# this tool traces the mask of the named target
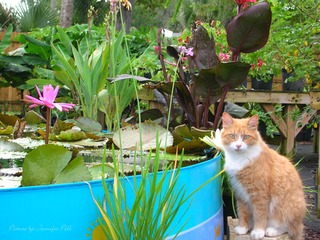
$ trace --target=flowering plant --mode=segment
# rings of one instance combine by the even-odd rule
[[[320,59],[319,36],[320,32],[319,25],[320,20],[319,7],[319,3],[311,0],[298,2],[292,1],[286,3],[273,5],[272,9],[274,17],[273,24],[271,31],[271,46],[277,53],[275,56],[280,65],[290,76],[286,81],[294,82],[298,80],[305,79],[305,90],[319,89],[320,85],[320,77],[319,73],[320,67]]]
[[[253,53],[248,54],[244,55],[242,60],[248,63],[252,66],[251,67],[249,71],[249,76],[253,78],[258,77],[258,79],[262,80],[266,82],[270,80],[270,76],[276,76],[280,73],[281,67],[279,62],[276,58],[277,51],[273,49],[271,49],[271,44],[268,42],[264,48]]]
[[[171,89],[168,85],[174,87],[174,94],[178,103],[185,113],[185,117],[181,123],[186,123],[189,127],[204,128],[211,128],[216,129],[223,110],[224,102],[228,90],[236,87],[246,80],[251,65],[247,63],[240,61],[240,53],[251,53],[260,49],[266,44],[268,40],[271,21],[271,11],[268,2],[262,2],[248,7],[248,2],[254,2],[254,0],[236,0],[238,15],[229,23],[226,33],[226,41],[228,45],[228,50],[216,44],[216,40],[214,34],[208,30],[208,25],[203,24],[199,21],[196,22],[196,28],[192,30],[192,37],[190,41],[184,43],[184,49],[189,49],[188,54],[181,54],[180,48],[173,46],[167,46],[166,51],[168,55],[174,58],[177,68],[177,79],[172,78],[166,72],[165,60],[161,51],[159,51],[159,58],[162,63],[162,70],[165,76],[166,84],[162,83],[159,87],[161,91],[167,94],[171,94]],[[209,109],[213,107],[213,103],[218,103],[218,107],[212,112],[213,116],[213,121],[209,120]],[[185,78],[185,70],[190,74],[190,80]],[[188,61],[188,66],[184,68],[183,64],[186,57]],[[219,47],[220,55],[220,59],[217,54],[216,47]],[[162,42],[158,41],[159,50]]]
[[[51,84],[43,86],[43,90],[42,95],[37,85],[36,87],[39,97],[39,99],[33,97],[29,95],[26,95],[24,100],[23,101],[32,104],[28,107],[33,108],[39,106],[43,106],[47,108],[46,115],[46,130],[45,143],[48,144],[49,134],[50,129],[51,109],[56,108],[60,111],[65,111],[67,112],[75,106],[75,104],[69,103],[59,103],[55,102],[59,89],[59,85],[54,89]]]

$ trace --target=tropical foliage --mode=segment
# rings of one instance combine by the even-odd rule
[[[8,25],[13,25],[15,30],[17,27],[17,21],[14,10],[13,8],[9,8],[5,5],[0,4],[0,22],[1,24],[0,29],[1,31],[5,30],[10,26]]]
[[[57,24],[58,24],[59,20],[58,19],[58,15],[50,8],[50,4],[48,4],[48,1],[37,1],[39,2],[31,1],[25,1],[27,2],[22,2],[19,6],[16,11],[17,20],[19,23],[19,30],[22,32],[28,32],[33,29],[38,28],[42,28],[48,26],[53,26]]]
[[[246,80],[251,65],[240,61],[240,53],[251,53],[260,49],[267,43],[271,21],[271,11],[268,2],[262,2],[239,11],[238,15],[229,23],[226,33],[226,38],[231,54],[229,61],[221,61],[217,55],[216,44],[212,28],[217,27],[214,25],[202,24],[200,20],[197,23],[197,27],[192,30],[192,42],[185,38],[178,47],[172,46],[166,47],[166,52],[176,61],[178,80],[170,79],[170,75],[167,74],[163,56],[161,51],[159,51],[159,59],[162,60],[162,69],[166,83],[158,85],[162,92],[169,94],[174,94],[178,103],[186,114],[182,122],[190,126],[216,129],[221,115],[225,97],[229,90],[238,86]],[[209,121],[209,109],[211,105],[219,101],[217,109],[211,113],[215,116],[213,121]],[[186,79],[185,71],[190,74],[190,79]],[[170,93],[172,85],[175,91]],[[239,9],[242,9],[242,4],[239,4]],[[158,46],[161,46],[161,42],[158,42]],[[183,66],[187,63],[187,67]]]

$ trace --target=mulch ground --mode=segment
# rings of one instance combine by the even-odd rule
[[[307,227],[305,229],[305,240],[320,240],[320,228],[318,231],[313,229],[311,229]]]

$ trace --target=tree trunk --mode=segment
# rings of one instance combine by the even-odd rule
[[[56,9],[57,5],[56,0],[51,0],[50,3],[50,7],[52,11],[56,12]]]
[[[123,21],[125,25],[126,34],[127,33],[131,32],[130,31],[132,20],[132,14],[135,0],[129,0],[130,4],[131,2],[132,9],[129,10],[122,6],[121,10],[122,14]],[[117,29],[120,30],[122,26],[121,21],[120,15],[117,20]]]
[[[73,0],[62,0],[61,5],[60,23],[60,25],[64,28],[70,27],[72,24],[73,6]]]

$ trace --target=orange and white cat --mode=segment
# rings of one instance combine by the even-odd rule
[[[236,234],[246,234],[250,231],[251,239],[261,239],[265,236],[274,237],[287,232],[293,240],[303,240],[303,222],[306,210],[306,206],[302,182],[293,164],[286,158],[267,146],[267,145],[262,139],[258,131],[258,123],[259,119],[257,115],[244,119],[237,119],[233,118],[227,113],[223,113],[222,119],[223,125],[222,132],[218,131],[221,147],[225,155],[225,168],[236,197],[239,224],[235,229]]]

